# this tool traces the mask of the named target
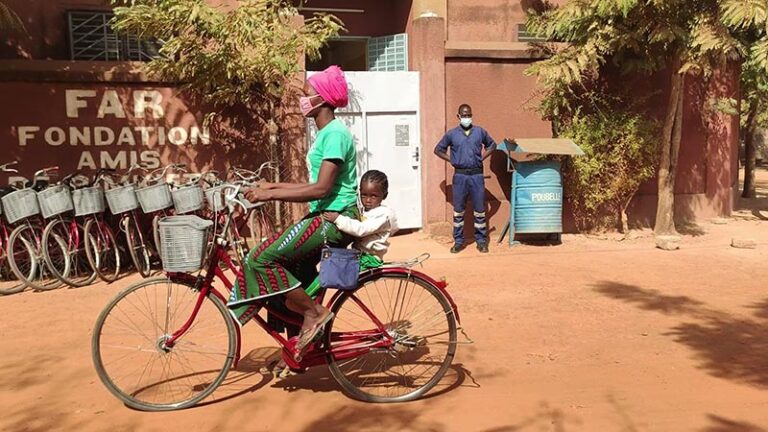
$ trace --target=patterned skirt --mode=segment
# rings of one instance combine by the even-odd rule
[[[325,243],[334,247],[346,247],[352,242],[353,238],[339,231],[335,224],[325,221],[320,214],[310,214],[300,221],[266,240],[249,252],[231,294],[227,305],[241,324],[247,322],[258,310],[261,305],[258,301],[282,294],[302,286],[309,287],[316,278],[321,248]],[[352,206],[340,213],[348,217],[359,218],[357,206]]]

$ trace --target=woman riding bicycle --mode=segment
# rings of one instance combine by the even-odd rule
[[[319,131],[308,153],[309,183],[262,183],[246,191],[245,197],[253,202],[272,200],[309,203],[309,213],[305,218],[264,242],[248,253],[239,282],[247,287],[246,299],[236,302],[240,304],[277,295],[284,295],[287,308],[304,316],[296,347],[297,359],[303,355],[303,350],[315,339],[332,316],[330,311],[312,299],[301,287],[306,287],[317,275],[316,266],[320,259],[320,249],[326,243],[333,246],[344,247],[351,243],[352,238],[338,230],[336,226],[323,220],[322,212],[328,211],[335,212],[358,219],[356,176],[356,152],[351,132],[335,117],[334,110],[348,105],[348,87],[342,71],[338,66],[331,66],[324,71],[311,76],[304,85],[305,96],[300,98],[300,107],[304,116],[313,118]]]

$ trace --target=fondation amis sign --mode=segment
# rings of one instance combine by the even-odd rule
[[[0,164],[17,160],[22,174],[29,176],[36,170],[46,166],[59,165],[64,173],[77,170],[87,172],[102,168],[125,170],[135,163],[143,163],[150,168],[157,168],[164,164],[194,157],[197,147],[211,145],[211,138],[208,129],[202,126],[203,113],[193,112],[184,101],[176,96],[172,88],[120,87],[62,84],[5,82],[0,84],[0,145],[4,149],[0,154]]]

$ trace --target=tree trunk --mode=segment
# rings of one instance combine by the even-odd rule
[[[743,198],[755,198],[755,174],[756,158],[757,154],[756,150],[755,135],[757,131],[757,122],[758,102],[753,102],[748,105],[748,109],[747,122],[744,140],[745,142],[745,156],[744,179],[742,195]]]
[[[684,91],[684,76],[679,73],[680,59],[676,58],[672,66],[672,71],[670,96],[662,134],[662,140],[658,178],[658,197],[657,210],[654,231],[655,235],[673,235],[677,233],[674,222],[674,188],[678,155],[682,133],[682,122]]]

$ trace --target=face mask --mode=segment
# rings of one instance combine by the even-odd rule
[[[462,118],[464,117],[460,118],[460,122],[461,126],[465,128],[469,128],[472,124],[472,118]]]
[[[312,97],[300,97],[299,100],[300,109],[304,117],[308,117],[311,112],[315,109],[322,105],[325,102],[321,100],[318,105],[312,105],[311,101],[314,96]]]

